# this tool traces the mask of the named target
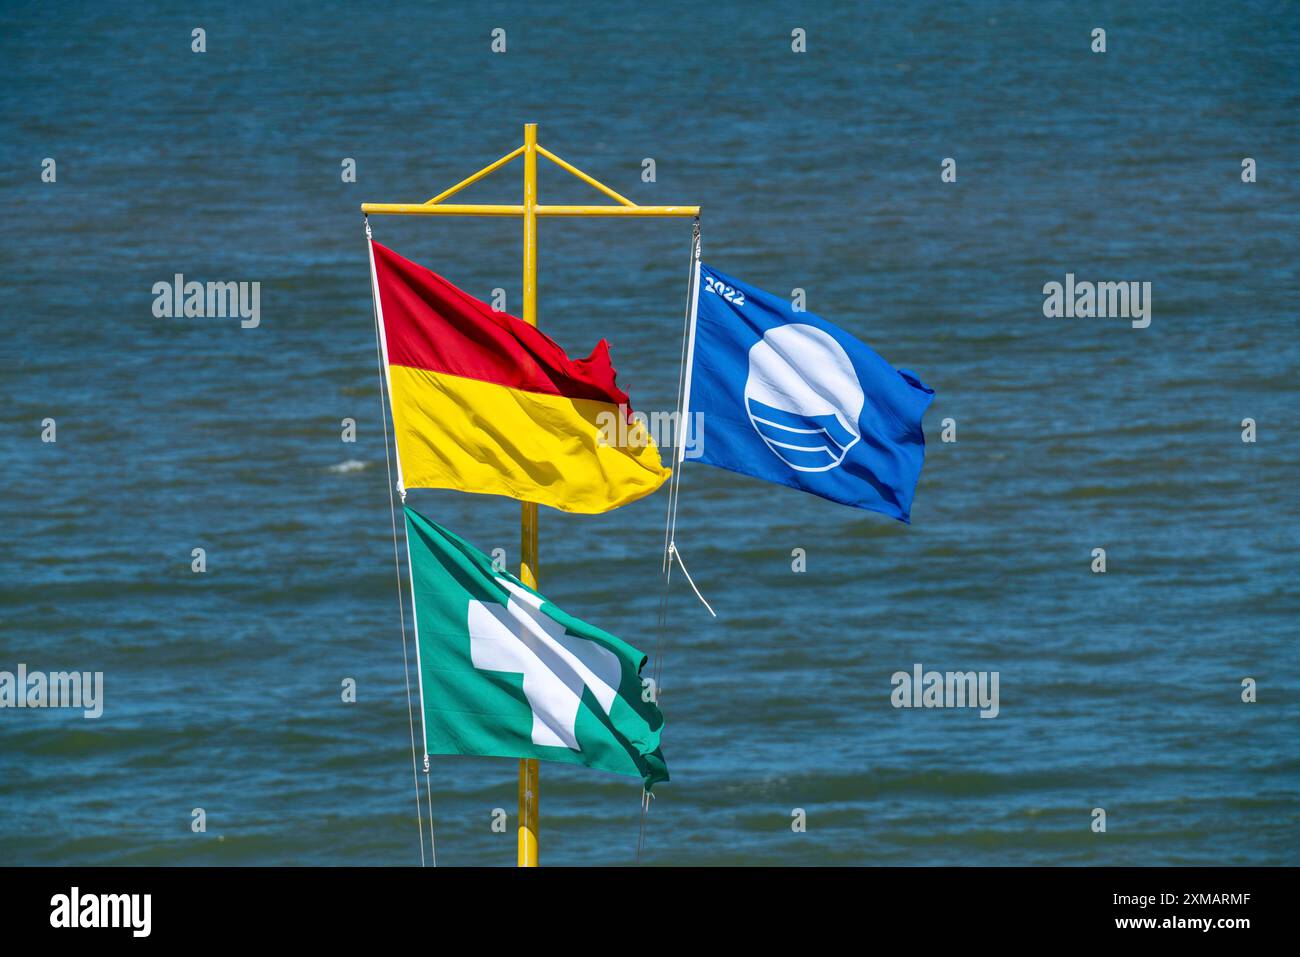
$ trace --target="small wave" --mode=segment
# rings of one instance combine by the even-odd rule
[[[343,462],[330,466],[329,471],[336,473],[348,473],[363,470],[368,467],[368,463],[358,460],[350,459]]]

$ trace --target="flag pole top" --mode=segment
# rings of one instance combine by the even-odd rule
[[[531,213],[538,217],[697,217],[701,214],[699,205],[671,205],[645,206],[639,205],[537,143],[537,123],[525,123],[524,128],[524,143],[510,152],[423,203],[361,203],[361,211],[367,215],[449,215],[523,217],[530,208],[522,204],[448,204],[443,201],[495,172],[532,149],[535,153],[601,192],[618,205],[547,205],[531,203]]]

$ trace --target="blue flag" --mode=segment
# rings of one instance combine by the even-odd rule
[[[795,312],[788,302],[701,264],[697,295],[697,315],[689,374],[688,414],[702,413],[703,434],[695,436],[701,462],[796,488],[848,505],[880,512],[907,523],[925,454],[922,416],[935,395],[914,373],[894,368],[857,338],[810,312]]]

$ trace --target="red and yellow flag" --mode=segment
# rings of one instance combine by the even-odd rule
[[[577,513],[602,513],[654,492],[670,474],[642,423],[632,418],[628,395],[617,387],[606,340],[601,340],[588,358],[575,361],[541,331],[470,296],[436,274],[377,243],[372,243],[373,280],[378,304],[401,478],[405,488],[432,487],[501,495]],[[622,431],[609,429],[620,413],[627,417],[626,440],[621,446],[606,440]]]

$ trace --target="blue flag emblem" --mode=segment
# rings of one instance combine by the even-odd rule
[[[922,417],[935,393],[910,372],[895,369],[857,338],[812,313],[794,311],[787,301],[701,265],[695,335],[692,344],[688,412],[702,414],[703,434],[694,438],[703,448],[699,460],[740,473],[794,487],[841,503],[878,511],[907,523],[924,456]]]

